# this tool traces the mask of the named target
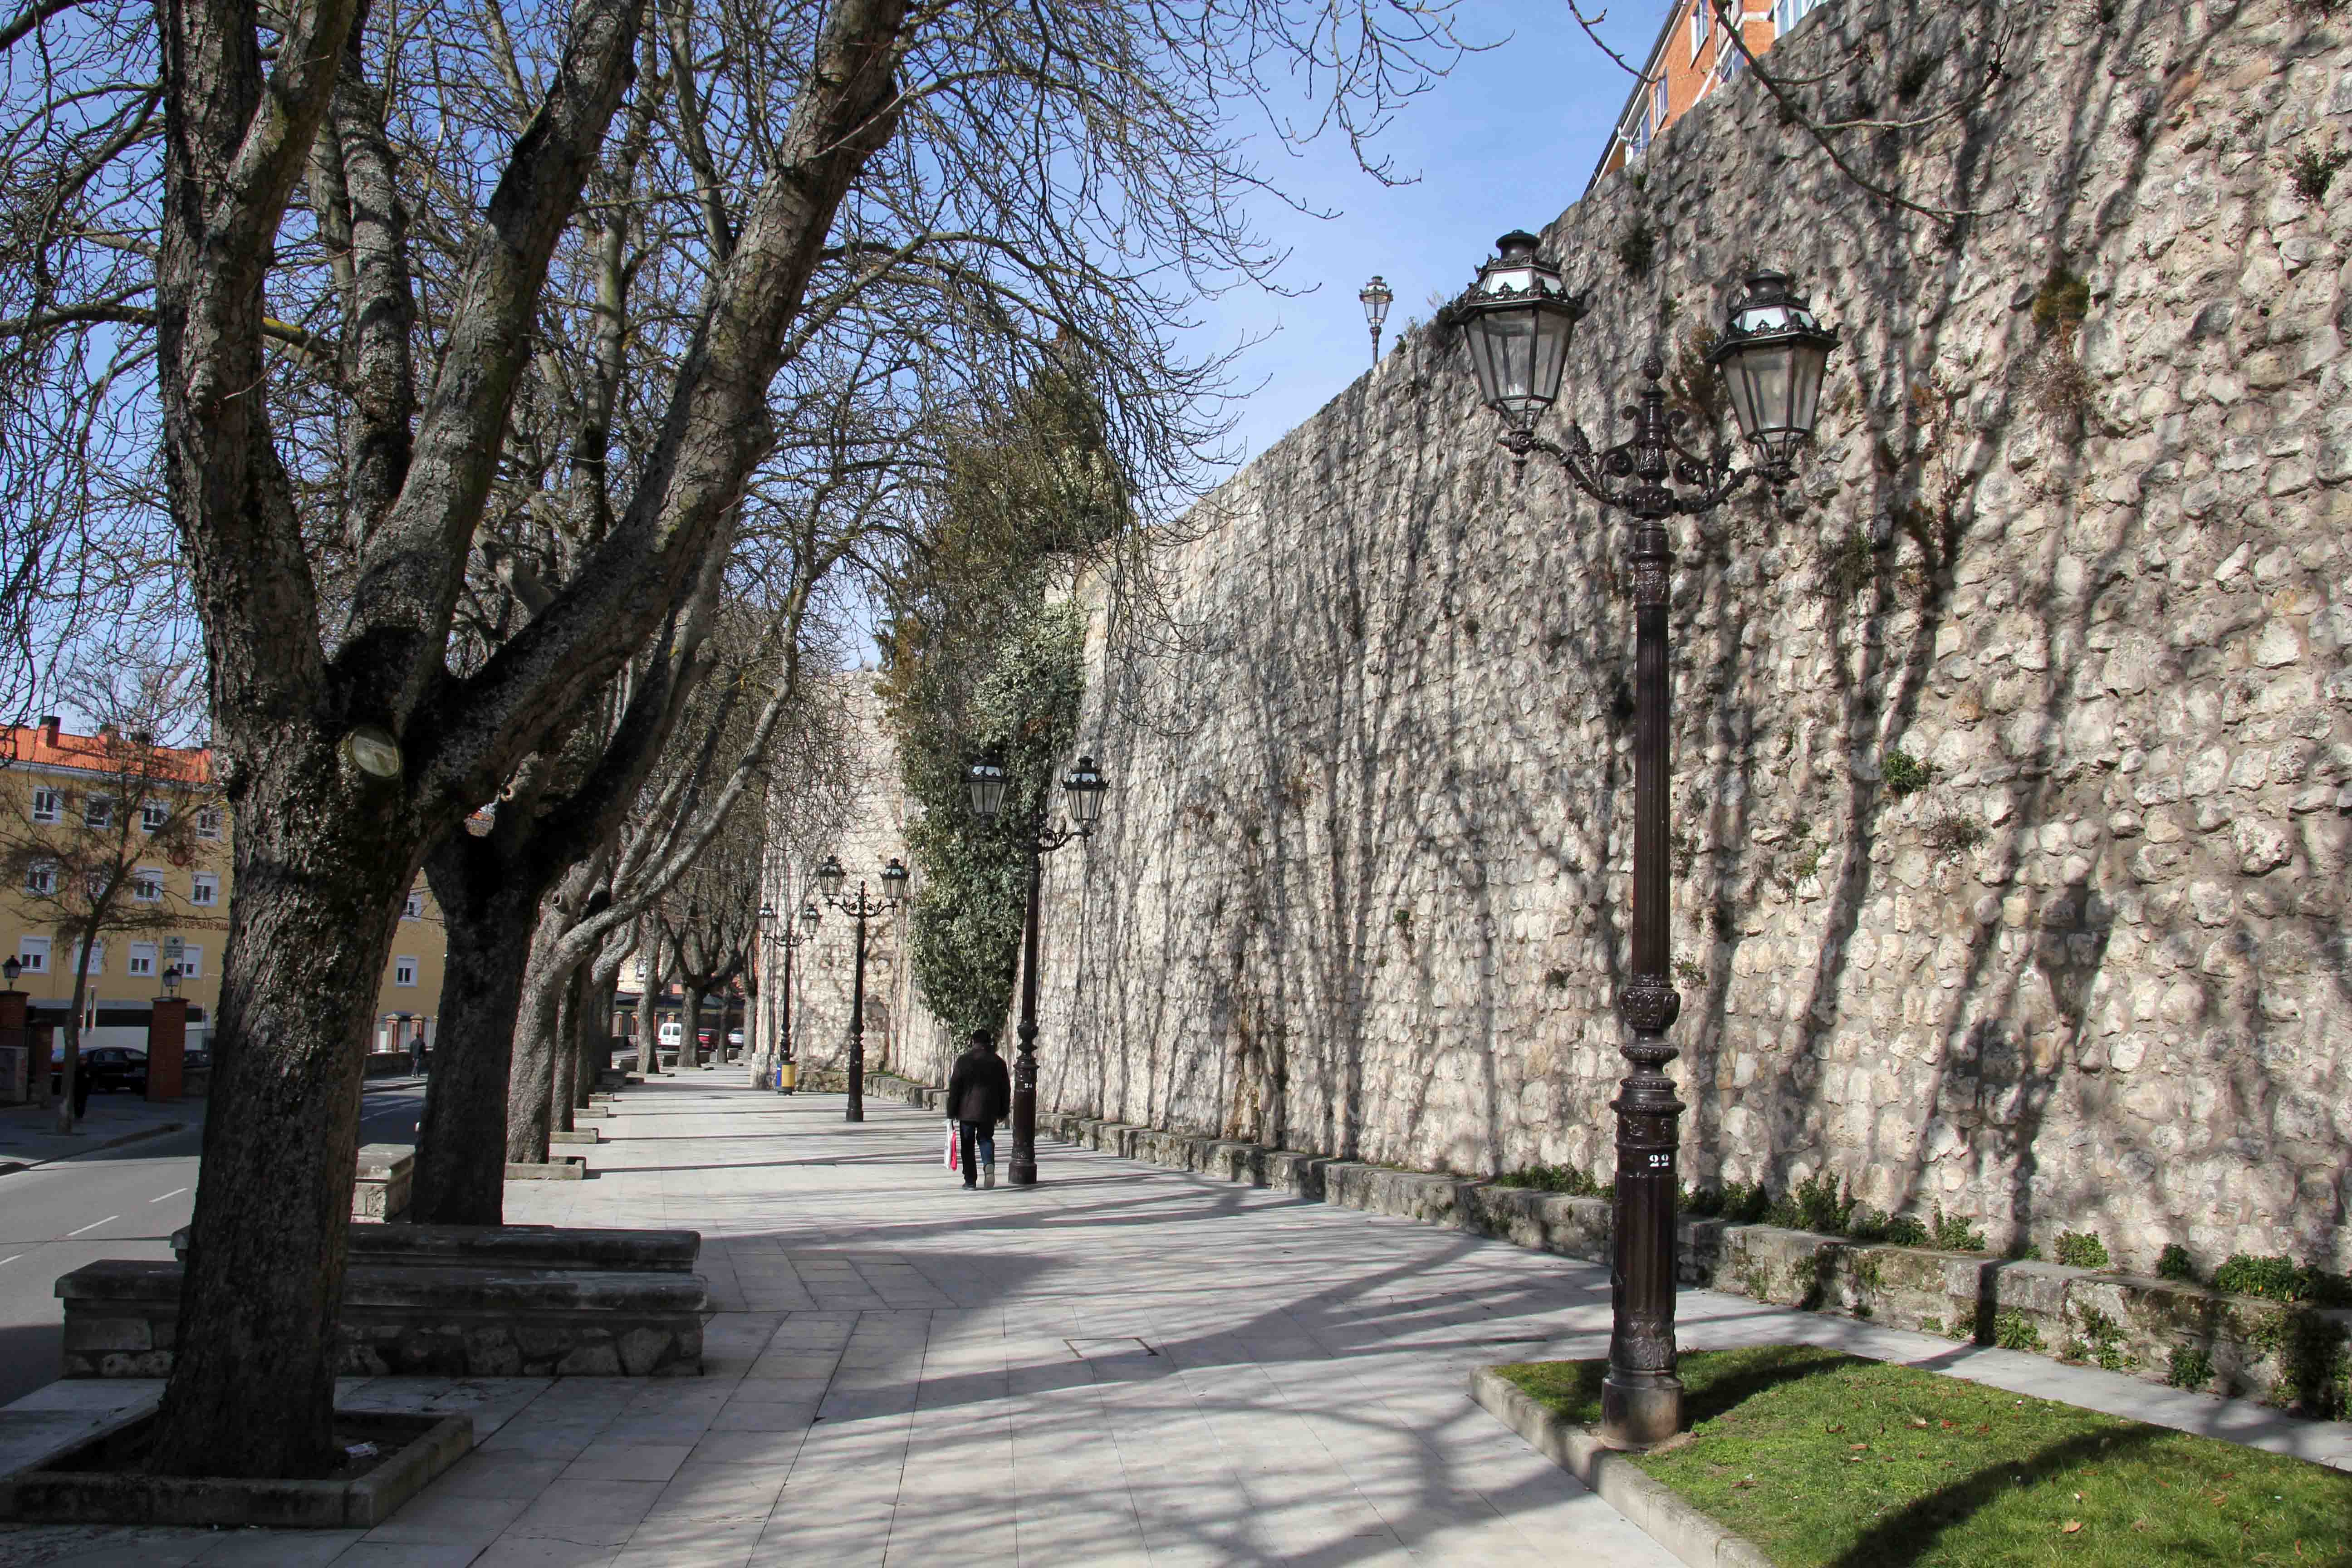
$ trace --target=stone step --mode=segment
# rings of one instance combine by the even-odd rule
[[[577,1156],[551,1157],[545,1163],[509,1162],[505,1167],[505,1179],[509,1181],[526,1180],[553,1181],[584,1179],[587,1173],[584,1157]]]

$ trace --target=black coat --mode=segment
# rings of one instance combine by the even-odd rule
[[[974,1047],[968,1049],[955,1061],[944,1100],[951,1119],[991,1126],[1008,1116],[1011,1106],[1011,1082],[1005,1061],[996,1052]]]

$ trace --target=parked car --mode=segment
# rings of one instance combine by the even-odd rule
[[[147,1056],[143,1051],[123,1047],[100,1047],[79,1052],[77,1071],[86,1077],[90,1091],[129,1090],[143,1095],[147,1085]],[[63,1093],[63,1047],[53,1046],[51,1062],[51,1094]]]
[[[660,1047],[675,1048],[682,1042],[682,1024],[675,1018],[662,1021],[657,1027],[657,1043]]]
[[[211,1064],[209,1047],[198,1046],[186,1047],[184,1053],[183,1070],[187,1073],[209,1071]]]
[[[730,1029],[726,1037],[728,1046],[732,1048],[740,1049],[744,1044],[744,1035],[742,1029]]]

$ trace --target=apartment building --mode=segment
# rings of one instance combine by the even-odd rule
[[[1747,59],[1734,42],[1718,0],[1679,0],[1668,5],[1665,19],[1587,187],[1608,174],[1637,164],[1655,140],[1711,92],[1741,74]],[[1769,5],[1739,0],[1738,28],[1750,54],[1759,57],[1820,5],[1822,0],[1771,0]]]
[[[6,843],[6,875],[0,878],[0,944],[19,962],[30,1017],[62,1025],[71,1012],[77,959],[89,975],[83,1021],[85,1044],[144,1047],[152,1000],[163,994],[165,971],[178,968],[178,994],[190,1002],[189,1045],[208,1045],[216,1012],[233,884],[233,814],[214,790],[209,751],[153,746],[140,736],[73,733],[52,715],[34,726],[0,727],[0,841]],[[408,901],[381,983],[373,1049],[403,1052],[417,1029],[431,1037],[445,963],[446,932],[422,879]],[[68,867],[106,858],[128,847],[132,877],[121,905],[132,929],[108,931],[78,953],[60,929],[75,910]]]

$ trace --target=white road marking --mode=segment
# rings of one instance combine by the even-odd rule
[[[105,1218],[68,1233],[67,1238],[74,1237],[120,1218],[120,1215],[110,1215]]]
[[[160,1203],[176,1195],[188,1192],[190,1188],[184,1186],[147,1201],[152,1204]]]
[[[0,1267],[14,1261],[26,1255],[19,1254],[11,1256],[0,1259]]]

